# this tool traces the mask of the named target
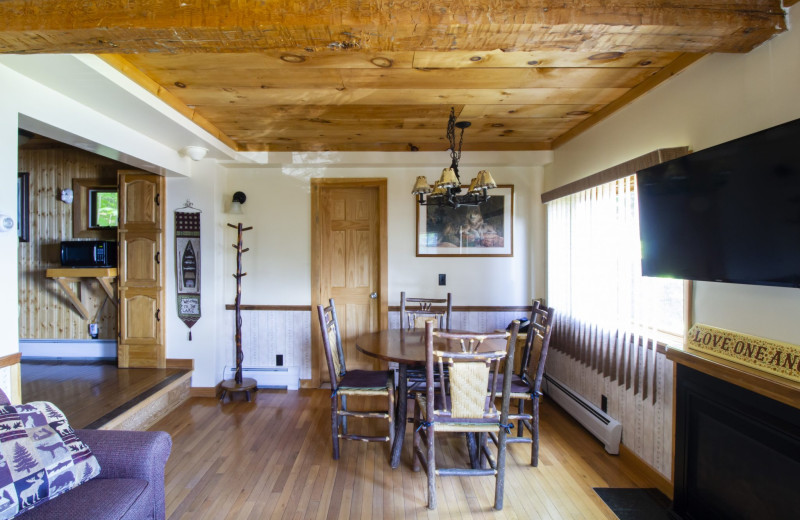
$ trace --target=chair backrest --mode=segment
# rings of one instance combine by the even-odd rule
[[[452,295],[448,292],[446,298],[416,298],[406,297],[406,292],[401,292],[400,312],[401,328],[424,328],[426,321],[432,319],[437,320],[437,328],[441,329],[450,330],[451,326],[452,306]]]
[[[426,323],[426,403],[428,420],[438,420],[450,423],[470,423],[501,420],[507,422],[511,375],[513,368],[514,347],[519,325],[518,321],[513,322],[511,331],[491,334],[434,332],[432,319]],[[505,378],[503,404],[499,413],[495,406],[493,397],[497,389],[499,368],[503,359],[506,359]],[[480,345],[486,340],[505,339],[506,349],[480,352]],[[442,350],[434,350],[434,336],[461,346],[460,351],[454,349]],[[445,378],[445,366],[449,375]],[[436,385],[437,380],[445,383]],[[435,394],[438,388],[438,401]],[[437,371],[439,378],[434,377]]]
[[[521,366],[522,376],[531,386],[535,394],[539,392],[544,371],[554,317],[554,311],[552,307],[545,308],[536,301],[533,306],[526,344],[523,354],[523,362]]]
[[[339,380],[346,372],[345,358],[344,357],[341,338],[335,307],[333,299],[330,299],[328,308],[318,304],[317,308],[323,345],[327,361],[331,381],[332,389],[336,390]]]

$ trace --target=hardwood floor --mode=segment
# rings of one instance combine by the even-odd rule
[[[97,428],[186,372],[178,369],[118,369],[115,363],[105,361],[81,362],[65,361],[23,361],[21,365],[22,395],[22,402],[41,401],[51,401],[63,411],[73,428]]]
[[[505,507],[500,513],[493,510],[495,478],[491,477],[437,477],[438,510],[426,510],[426,479],[424,471],[415,474],[411,468],[411,426],[407,431],[401,467],[390,469],[388,444],[342,441],[340,461],[331,459],[329,390],[280,391],[259,389],[251,403],[242,401],[220,403],[212,398],[192,398],[150,429],[167,431],[173,436],[173,447],[166,471],[166,497],[167,517],[173,519],[257,519],[456,518],[616,519],[591,487],[642,487],[647,484],[634,473],[625,473],[618,457],[605,454],[602,445],[546,398],[542,407],[540,462],[538,468],[529,467],[530,445],[510,444],[506,468]],[[441,442],[437,435],[437,458],[450,462],[467,458],[463,437],[452,436]],[[362,432],[386,429],[379,420],[373,426],[359,428]]]

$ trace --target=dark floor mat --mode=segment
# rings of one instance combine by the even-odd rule
[[[671,520],[675,518],[670,511],[671,501],[656,488],[592,488],[620,520]]]

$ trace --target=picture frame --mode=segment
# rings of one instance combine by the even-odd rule
[[[465,206],[457,208],[438,206],[416,205],[416,257],[513,257],[513,247],[514,189],[513,185],[498,185],[498,187],[489,191],[490,199],[479,206]]]
[[[29,242],[29,172],[18,172],[17,208],[17,220],[18,236],[19,242]]]

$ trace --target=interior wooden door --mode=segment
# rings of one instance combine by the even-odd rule
[[[346,362],[348,369],[371,369],[377,367],[377,361],[356,351],[354,338],[363,333],[377,330],[387,325],[387,304],[385,263],[385,182],[345,180],[320,180],[315,186],[314,204],[316,213],[312,235],[318,239],[317,250],[313,255],[317,277],[315,304],[326,304],[329,298],[334,298],[341,332]],[[319,339],[319,323],[312,319],[316,331],[312,335],[317,341],[316,367],[322,383],[329,380],[325,359]]]
[[[165,196],[164,177],[138,172],[121,171],[119,175],[119,217],[118,234],[119,250],[118,261],[119,321],[118,364],[119,368],[149,367],[164,368],[166,364],[164,339],[165,325],[163,314],[165,296],[163,288],[164,266],[162,255],[164,248],[164,236],[162,225],[164,218],[163,200]]]

